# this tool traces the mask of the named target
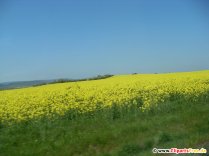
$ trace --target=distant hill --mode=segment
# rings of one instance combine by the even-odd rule
[[[60,79],[46,80],[42,80],[26,81],[18,81],[10,82],[0,83],[0,90],[14,89],[21,88],[29,87],[34,86],[38,86],[50,84],[59,83],[71,82],[84,81],[96,80],[108,78],[114,76],[110,74],[105,74],[107,75],[100,75],[93,77],[89,78],[77,79]]]
[[[10,82],[0,83],[0,89],[2,90],[9,89],[13,89],[27,87],[33,86],[37,85],[50,83],[56,80],[35,80],[33,81],[22,81]]]

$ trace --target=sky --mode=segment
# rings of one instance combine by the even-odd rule
[[[0,0],[0,82],[49,79],[62,78],[78,78],[89,77],[104,74],[156,73],[204,70],[209,69],[209,2],[205,0],[114,0],[43,0]]]

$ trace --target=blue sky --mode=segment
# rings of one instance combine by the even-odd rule
[[[77,78],[93,76],[100,74],[127,74],[135,72],[140,73],[171,72],[200,70],[209,69],[209,2],[205,0],[116,0],[48,0],[0,0],[0,82],[13,81],[43,79],[66,78]]]

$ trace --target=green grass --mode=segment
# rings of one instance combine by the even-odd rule
[[[152,108],[146,112],[142,112],[136,108],[128,109],[114,107],[109,110],[102,110],[95,113],[86,114],[82,116],[74,118],[68,114],[64,117],[58,117],[54,120],[42,119],[38,121],[30,121],[9,126],[0,124],[0,156],[13,156],[18,155],[25,156],[32,155],[36,156],[67,155],[79,155],[90,156],[94,155],[103,156],[108,156],[112,155],[119,156],[133,156],[137,155],[142,156],[146,156],[153,155],[151,150],[155,147],[162,148],[169,148],[173,147],[182,148],[198,148],[202,143],[209,142],[209,95],[195,102],[188,101],[181,99],[164,103]]]

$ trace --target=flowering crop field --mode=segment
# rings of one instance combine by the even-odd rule
[[[103,155],[122,156],[153,156],[152,149],[157,147],[164,148],[176,147],[180,148],[189,147],[194,148],[203,147],[209,151],[209,112],[209,71],[204,71],[175,73],[157,74],[143,74],[119,75],[100,80],[96,80],[76,82],[60,83],[40,86],[10,90],[4,90],[0,91],[0,155],[35,155],[42,155],[46,156],[50,155],[83,155],[90,156],[94,155],[99,156]]]
[[[135,108],[144,111],[149,110],[152,106],[157,106],[167,101],[171,101],[179,98],[183,98],[192,101],[196,101],[200,98],[204,98],[204,96],[208,96],[209,86],[209,71],[199,71],[195,72],[170,73],[162,74],[143,74],[123,75],[115,76],[106,79],[100,80],[77,82],[73,82],[58,84],[54,84],[42,86],[19,89],[0,91],[0,121],[3,123],[11,123],[46,117],[50,119],[57,115],[62,116],[71,111],[72,110],[78,114],[83,114],[89,112],[94,112],[98,110],[106,109],[115,106],[121,107],[125,106],[126,108],[136,106]]]

